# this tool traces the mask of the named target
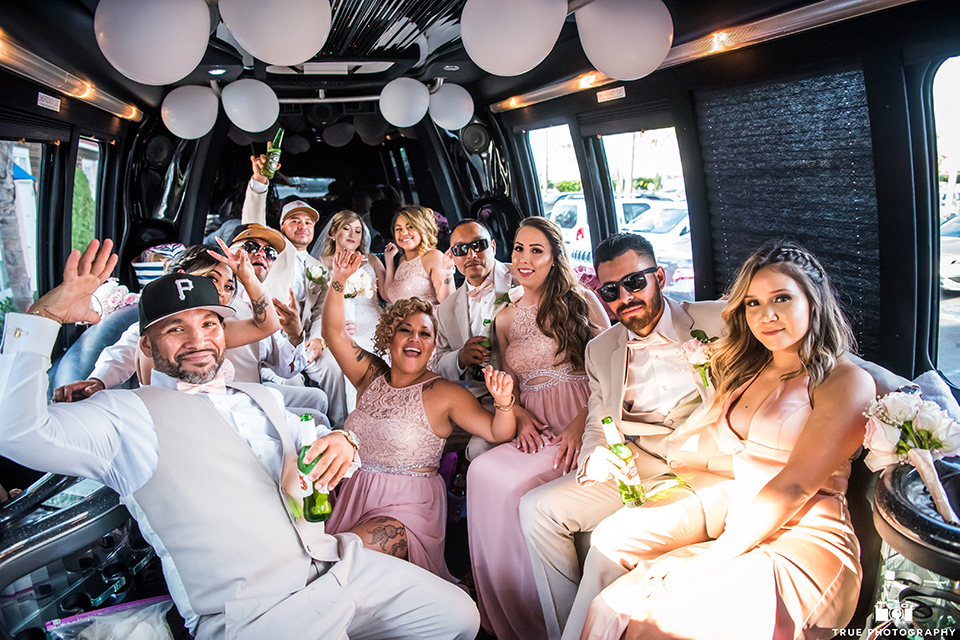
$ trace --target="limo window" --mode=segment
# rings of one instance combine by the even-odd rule
[[[933,83],[934,113],[936,128],[939,183],[940,275],[940,310],[939,317],[938,368],[955,385],[960,385],[960,186],[957,181],[960,170],[960,123],[955,116],[960,105],[960,57],[946,60],[937,72]]]
[[[83,250],[95,236],[95,222],[97,207],[97,198],[100,176],[100,164],[101,152],[99,144],[96,140],[85,138],[80,138],[74,180],[71,230],[72,240],[71,244],[73,248]]]
[[[42,159],[45,153],[44,144],[24,141],[0,141],[0,190],[5,191],[1,200],[7,204],[0,206],[0,314],[10,311],[22,311],[36,298],[37,282],[37,219]]]
[[[587,218],[587,209],[583,195],[581,175],[568,125],[560,125],[527,131],[527,137],[535,168],[545,216],[558,224],[563,231],[565,242],[575,262],[585,262],[589,265],[593,242]]]

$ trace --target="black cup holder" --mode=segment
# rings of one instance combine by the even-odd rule
[[[64,568],[68,571],[74,573],[85,573],[97,567],[99,560],[95,554],[89,550],[79,555],[69,556],[63,560]]]
[[[63,598],[60,603],[60,608],[64,618],[80,614],[92,610],[90,595],[84,592],[76,592],[68,595]]]

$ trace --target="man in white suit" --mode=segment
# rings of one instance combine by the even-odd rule
[[[683,544],[687,533],[706,531],[716,536],[723,521],[724,480],[730,476],[730,457],[721,453],[708,432],[701,401],[711,392],[701,383],[699,373],[679,360],[681,344],[691,338],[691,331],[702,331],[709,337],[720,336],[724,326],[720,314],[723,302],[675,302],[662,296],[666,273],[657,265],[651,244],[637,234],[620,233],[602,242],[593,254],[600,285],[597,291],[620,322],[593,339],[586,348],[586,368],[591,387],[586,428],[577,470],[530,492],[520,501],[521,522],[529,549],[550,639],[578,637],[589,603],[604,586],[636,564],[638,555],[655,548],[666,552],[672,544]],[[624,509],[616,484],[623,476],[623,463],[609,452],[600,421],[611,416],[620,434],[628,440],[645,490],[652,495],[642,509]],[[581,579],[573,534],[592,531],[614,513],[617,527],[605,524],[593,534],[592,546],[603,546],[603,554],[592,548]]]
[[[481,375],[473,376],[474,372],[495,357],[491,346],[493,337],[493,321],[498,311],[505,306],[505,295],[516,284],[508,266],[495,260],[496,245],[485,225],[475,219],[463,219],[451,231],[450,253],[457,268],[465,279],[465,284],[448,297],[439,307],[437,313],[439,324],[435,354],[435,371],[447,379],[466,387],[492,411],[493,405]],[[496,445],[476,437],[470,437],[466,449],[466,458],[471,459]],[[452,439],[466,439],[468,434],[457,428]],[[500,367],[493,362],[495,369]]]

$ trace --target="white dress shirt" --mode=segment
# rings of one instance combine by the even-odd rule
[[[682,341],[677,335],[669,305],[663,304],[663,313],[654,330],[670,342],[666,344],[657,344],[641,349],[628,349],[622,419],[631,421],[631,414],[653,412],[667,414],[682,403],[692,398],[698,391],[688,368],[677,361]],[[639,339],[636,334],[628,330],[628,339]]]

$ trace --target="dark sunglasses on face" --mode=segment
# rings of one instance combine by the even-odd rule
[[[472,242],[457,244],[451,246],[451,253],[456,257],[462,257],[467,256],[470,249],[472,249],[478,254],[486,250],[490,245],[490,241],[484,238],[480,238]]]
[[[242,248],[248,253],[252,255],[256,254],[258,251],[262,251],[266,260],[273,261],[277,259],[277,252],[271,245],[262,245],[252,240],[248,240],[243,243]]]
[[[608,282],[598,287],[596,291],[600,298],[608,303],[616,301],[620,295],[620,288],[621,286],[631,293],[636,293],[646,288],[647,284],[647,275],[656,272],[659,267],[652,267],[636,272],[627,275],[615,282]]]

